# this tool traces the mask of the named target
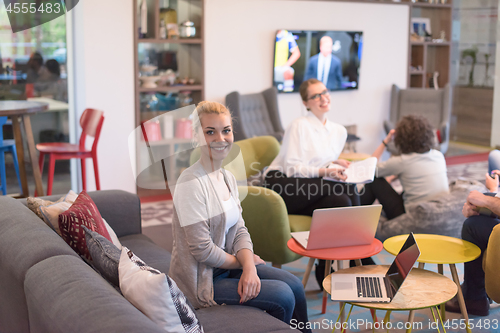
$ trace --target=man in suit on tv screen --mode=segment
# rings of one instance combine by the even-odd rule
[[[343,79],[342,66],[340,59],[332,53],[333,47],[333,41],[331,37],[327,36],[323,36],[320,40],[320,53],[317,54],[311,57],[308,63],[306,72],[304,77],[304,81],[311,78],[315,78],[323,82],[329,90],[335,90],[344,89],[342,83]]]

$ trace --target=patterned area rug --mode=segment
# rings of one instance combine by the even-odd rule
[[[461,178],[472,180],[477,180],[484,184],[485,180],[485,176],[488,171],[488,161],[483,161],[481,162],[477,162],[464,164],[452,165],[447,167],[448,174],[448,178],[450,181],[455,180]]]
[[[166,201],[162,201],[147,203],[141,203],[142,225],[144,227],[148,227],[160,225],[169,224],[172,222],[173,210],[173,201],[170,200]]]

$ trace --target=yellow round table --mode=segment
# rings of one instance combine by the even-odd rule
[[[386,310],[387,314],[384,320],[386,324],[390,322],[390,313],[393,311],[406,311],[410,310],[410,314],[408,320],[410,324],[406,331],[410,333],[413,320],[413,310],[429,308],[435,321],[439,320],[444,328],[443,322],[437,307],[454,297],[457,292],[457,286],[453,281],[446,277],[437,273],[417,268],[413,268],[390,303],[378,303],[345,302],[352,305],[347,318],[348,321],[353,306],[358,306],[376,310]],[[390,267],[387,265],[366,265],[342,270],[328,275],[323,281],[323,286],[329,294],[331,291],[331,276],[337,274],[385,274]]]
[[[419,268],[424,268],[425,263],[434,264],[438,264],[438,273],[443,274],[443,264],[449,264],[453,280],[456,284],[458,288],[458,298],[461,311],[466,323],[468,323],[468,316],[455,264],[468,262],[474,260],[480,256],[481,250],[474,244],[464,240],[442,235],[424,234],[414,234],[415,239],[421,252],[421,254],[418,260],[419,264]],[[407,234],[392,237],[384,241],[384,249],[388,252],[394,255],[398,253],[408,236]],[[445,314],[444,303],[441,307],[441,311],[443,318]],[[467,324],[467,332],[471,332]]]

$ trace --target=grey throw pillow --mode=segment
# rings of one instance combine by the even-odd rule
[[[116,288],[119,288],[119,276],[118,269],[121,252],[115,245],[103,236],[83,226],[85,233],[86,244],[92,260],[91,263],[94,268],[99,274]]]

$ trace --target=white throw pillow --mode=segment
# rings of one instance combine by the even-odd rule
[[[174,281],[165,274],[147,265],[124,246],[122,250],[118,268],[120,289],[126,299],[149,318],[167,332],[176,333],[202,333],[203,329],[197,318],[195,313],[184,295],[179,289]]]
[[[105,219],[103,219],[105,226],[110,236],[112,242],[117,248],[121,250],[122,248],[121,242],[119,240],[116,234],[109,224],[107,222]]]

